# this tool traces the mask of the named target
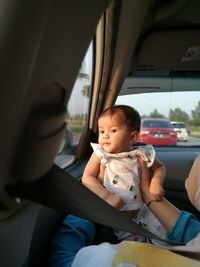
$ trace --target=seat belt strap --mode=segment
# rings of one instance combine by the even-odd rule
[[[25,183],[20,182],[16,188],[16,192],[17,196],[22,197],[41,204],[61,211],[69,214],[73,214],[77,216],[82,217],[100,224],[119,229],[136,234],[149,238],[158,240],[168,244],[171,243],[174,245],[178,243],[166,241],[143,228],[126,216],[121,213],[116,209],[112,207],[83,185],[63,169],[54,164],[48,173],[43,177],[33,182]]]

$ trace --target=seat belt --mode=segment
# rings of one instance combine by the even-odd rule
[[[73,214],[77,216],[82,217],[100,224],[114,228],[118,228],[122,230],[143,236],[148,238],[155,239],[168,244],[176,245],[178,243],[166,241],[157,236],[140,226],[128,217],[124,215],[119,211],[111,206],[83,185],[63,169],[54,164],[48,173],[43,177],[33,182],[21,182],[16,186],[15,193],[18,197],[22,197],[27,199],[69,214]]]

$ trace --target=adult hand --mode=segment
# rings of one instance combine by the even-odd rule
[[[139,157],[138,156],[138,160],[140,164],[141,170],[140,188],[141,194],[143,200],[147,205],[152,198],[150,191],[149,193],[150,183],[150,172],[146,165],[146,163]]]

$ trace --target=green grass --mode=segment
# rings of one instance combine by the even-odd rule
[[[200,126],[191,126],[190,130],[190,134],[191,136],[200,138]]]
[[[71,127],[73,133],[81,133],[83,129],[83,128],[78,127],[80,128],[76,127]]]
[[[71,119],[72,120],[68,120],[67,123],[68,125],[71,129],[73,133],[80,133],[82,132],[85,125],[85,121],[83,119],[79,120]]]

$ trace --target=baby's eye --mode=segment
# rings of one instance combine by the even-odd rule
[[[105,131],[101,130],[100,129],[99,134],[104,134],[104,132]]]
[[[118,130],[116,129],[112,129],[111,132],[114,133]]]

